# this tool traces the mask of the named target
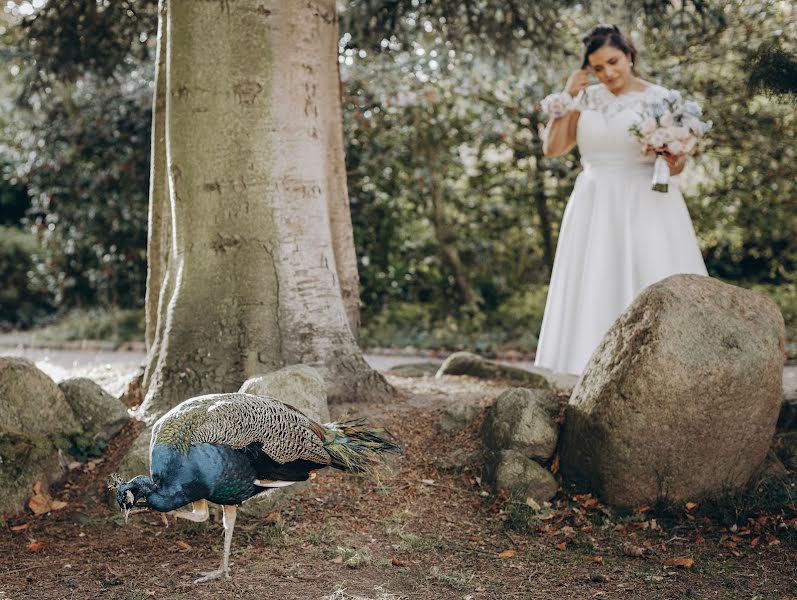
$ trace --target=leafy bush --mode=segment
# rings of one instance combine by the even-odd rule
[[[104,340],[119,343],[144,340],[145,316],[143,309],[98,309],[76,309],[66,314],[55,324],[42,329],[36,333],[36,337],[42,340],[55,341],[92,340]]]
[[[51,295],[47,292],[43,277],[35,268],[34,255],[39,249],[35,236],[18,228],[0,226],[0,299],[0,329],[23,328],[31,327],[47,317],[53,310]]]

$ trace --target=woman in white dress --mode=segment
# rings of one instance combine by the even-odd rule
[[[642,155],[640,143],[629,131],[642,101],[653,95],[665,95],[669,90],[638,78],[634,69],[636,50],[615,25],[600,25],[584,38],[585,50],[583,69],[571,74],[564,91],[573,98],[569,112],[550,120],[545,130],[544,153],[548,156],[564,155],[578,144],[583,170],[578,176],[563,216],[536,357],[535,364],[560,373],[581,374],[592,354],[613,322],[646,286],[676,273],[707,274],[687,209],[676,182],[672,180],[666,193],[651,190],[654,157]],[[672,176],[681,173],[685,164],[685,157],[666,156]],[[592,70],[600,83],[587,85],[588,68]]]

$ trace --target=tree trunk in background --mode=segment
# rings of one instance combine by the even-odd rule
[[[156,149],[153,155],[152,225],[161,229],[150,234],[150,276],[160,282],[157,302],[148,298],[148,321],[155,319],[146,375],[146,397],[140,415],[151,420],[188,397],[204,393],[235,391],[247,377],[301,362],[318,368],[326,381],[330,400],[385,400],[395,391],[365,363],[351,331],[352,301],[343,295],[356,295],[356,270],[346,192],[337,61],[338,34],[334,0],[299,2],[291,0],[247,0],[212,2],[170,0],[162,20],[161,50],[165,50],[165,149],[168,201],[159,203]]]
[[[166,80],[165,60],[166,56],[165,21],[165,7],[164,0],[160,0],[156,56],[156,77],[152,113],[152,126],[149,205],[147,253],[148,257],[145,306],[146,310],[146,323],[145,340],[147,349],[151,350],[157,336],[157,319],[162,283],[167,266],[167,259],[169,255],[170,223],[168,201],[168,184],[166,172],[165,124]]]

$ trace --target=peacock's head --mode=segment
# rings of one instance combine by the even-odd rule
[[[115,486],[116,492],[116,500],[120,507],[124,511],[126,523],[131,510],[136,506],[143,507],[147,507],[146,498],[146,494],[151,491],[152,485],[148,478],[143,476],[139,476],[126,483],[120,483]]]

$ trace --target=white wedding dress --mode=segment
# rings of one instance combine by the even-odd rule
[[[676,181],[671,179],[668,193],[652,191],[653,157],[641,155],[640,144],[629,132],[629,126],[638,119],[637,112],[642,101],[652,95],[668,93],[665,88],[654,84],[642,91],[615,96],[602,83],[588,87],[580,98],[577,140],[583,167],[564,212],[536,356],[535,365],[560,373],[581,374],[592,354],[613,322],[646,286],[677,273],[707,274],[688,212]]]

